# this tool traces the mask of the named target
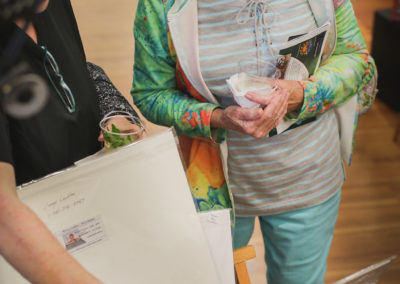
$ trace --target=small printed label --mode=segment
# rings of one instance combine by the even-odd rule
[[[219,215],[212,213],[210,213],[208,217],[208,221],[212,223],[218,224],[219,223],[219,219],[220,219]]]
[[[72,254],[97,244],[101,243],[107,239],[103,224],[100,216],[96,216],[66,229],[59,233],[59,237],[65,248]]]

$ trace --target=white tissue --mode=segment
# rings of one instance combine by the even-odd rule
[[[235,74],[226,80],[235,101],[238,105],[247,108],[254,108],[259,107],[259,104],[249,100],[245,97],[246,93],[251,91],[256,93],[265,95],[269,95],[275,89],[267,82],[261,82],[247,75],[247,74],[243,72],[241,73]]]

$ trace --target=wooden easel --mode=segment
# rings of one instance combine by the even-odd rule
[[[236,249],[234,252],[234,261],[235,271],[237,279],[237,284],[251,284],[247,268],[246,261],[255,257],[256,255],[254,246],[249,245],[244,247]]]

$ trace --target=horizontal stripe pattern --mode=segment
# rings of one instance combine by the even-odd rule
[[[234,197],[236,212],[240,216],[274,214],[320,203],[332,195],[341,187],[344,177],[341,163],[337,122],[335,115],[331,110],[315,121],[285,132],[281,135],[260,139],[250,138],[245,135],[232,131],[228,131],[228,168],[230,185]],[[244,141],[240,141],[242,136]]]
[[[230,185],[234,197],[236,213],[240,216],[268,215],[311,206],[324,201],[338,191],[343,181],[343,173],[340,156],[337,122],[333,112],[328,112],[315,121],[285,132],[276,136],[258,139],[232,131],[228,131],[228,170]],[[239,61],[256,57],[257,51],[261,50],[263,60],[270,61],[274,60],[268,49],[279,50],[280,46],[287,41],[290,36],[303,34],[317,27],[307,0],[280,0],[264,1],[269,4],[266,12],[267,30],[254,24],[254,13],[250,13],[249,20],[243,24],[238,24],[236,18],[239,11],[246,4],[246,0],[198,0],[199,50],[201,71],[207,85],[223,106],[233,105],[225,80],[239,71]],[[261,39],[257,42],[255,33],[256,28],[260,29]],[[246,10],[240,15],[241,19],[246,16]]]
[[[230,93],[226,83],[227,78],[240,71],[239,62],[249,58],[256,58],[257,50],[261,49],[263,60],[269,61],[273,60],[268,51],[268,47],[276,51],[279,50],[280,46],[288,40],[289,36],[302,34],[310,30],[316,26],[310,9],[306,0],[284,0],[264,1],[269,4],[265,16],[271,41],[267,44],[266,30],[259,26],[261,37],[259,43],[256,42],[254,21],[256,16],[251,12],[247,22],[243,24],[239,24],[236,18],[238,13],[246,3],[246,0],[224,0],[220,1],[204,0],[198,0],[199,47],[200,64],[203,77],[211,92],[217,96],[225,96]],[[242,12],[239,17],[242,21],[246,18],[249,8],[245,8]],[[233,102],[229,99],[228,104]]]

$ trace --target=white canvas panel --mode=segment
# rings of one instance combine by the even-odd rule
[[[168,130],[113,152],[81,163],[76,167],[27,186],[19,192],[20,198],[37,214],[64,245],[68,240],[70,232],[83,239],[70,249],[71,254],[87,269],[105,283],[138,283],[205,284],[220,283],[190,192],[172,130]],[[28,283],[0,258],[0,283]]]
[[[215,267],[217,268],[219,278],[221,284],[231,284],[235,283],[232,236],[231,225],[231,209],[224,209],[222,210],[217,210],[202,212],[199,213],[200,221],[207,238],[208,243],[214,262]]]

